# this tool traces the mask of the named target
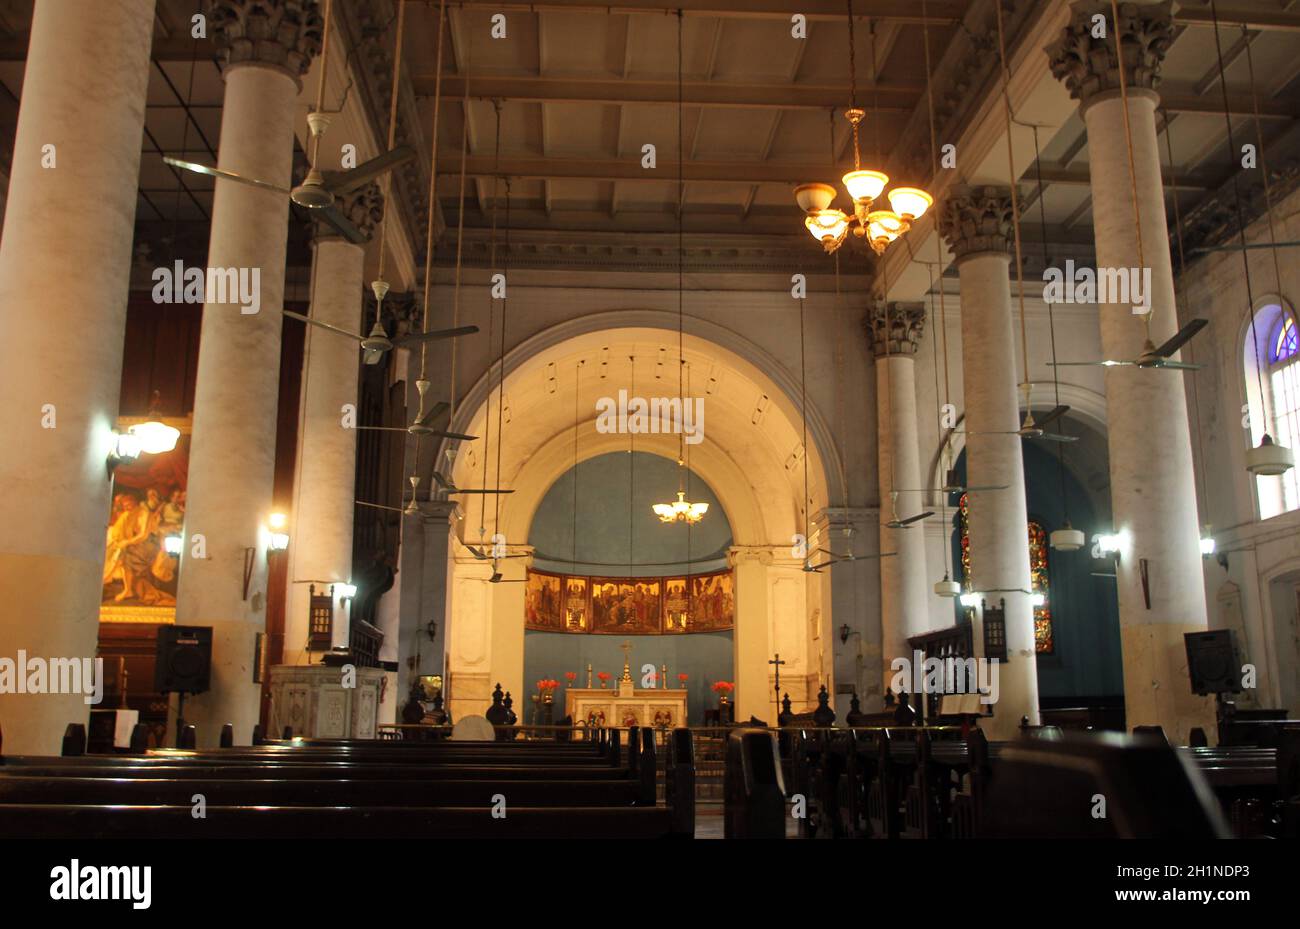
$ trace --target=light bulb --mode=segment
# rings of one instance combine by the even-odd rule
[[[157,454],[172,451],[175,447],[180,434],[178,429],[157,421],[151,421],[131,426],[128,431],[139,440],[140,451],[144,453]]]
[[[842,181],[851,198],[856,201],[873,201],[881,194],[889,179],[883,172],[859,169],[848,173],[843,176]]]
[[[915,220],[924,214],[933,203],[933,198],[926,192],[917,188],[899,187],[890,191],[888,197],[892,210],[908,220]]]

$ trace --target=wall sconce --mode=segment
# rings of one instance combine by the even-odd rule
[[[959,600],[963,607],[971,608],[978,607],[982,600],[982,595],[977,592],[965,592],[960,595]]]
[[[180,555],[183,545],[183,537],[179,535],[165,536],[163,541],[165,552],[170,555]]]
[[[289,534],[285,531],[288,523],[288,518],[283,512],[272,512],[267,521],[269,532],[268,552],[281,552],[287,549],[289,542]]]
[[[848,639],[855,631],[847,624],[842,624],[839,630],[839,637],[842,644],[846,644]]]
[[[1216,550],[1216,540],[1213,538],[1211,526],[1204,526],[1200,540],[1200,551],[1203,556],[1207,557],[1213,555]]]
[[[334,585],[334,593],[341,599],[350,600],[354,598],[357,592],[357,587],[349,583],[340,583]]]
[[[1094,538],[1093,556],[1097,558],[1114,557],[1118,562],[1124,540],[1123,533],[1113,533],[1111,534],[1097,534]]]

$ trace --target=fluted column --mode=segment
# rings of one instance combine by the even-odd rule
[[[197,726],[200,745],[215,745],[223,723],[232,723],[239,739],[247,738],[258,718],[259,686],[252,681],[256,634],[265,629],[267,519],[272,507],[281,330],[289,199],[283,194],[223,179],[216,180],[208,262],[210,268],[241,269],[258,274],[260,305],[254,314],[233,302],[205,304],[200,342],[185,525],[187,538],[202,534],[207,557],[194,557],[191,545],[182,554],[176,623],[213,627],[211,690],[186,703],[186,719]],[[223,55],[225,88],[219,154],[219,167],[284,187],[291,186],[294,120],[299,84],[320,44],[323,23],[313,0],[216,0],[209,16],[210,30]]]
[[[896,512],[903,518],[922,512],[923,500],[917,431],[918,426],[914,360],[925,319],[924,305],[917,303],[879,303],[868,312],[867,325],[875,358],[878,437],[878,478],[882,513],[888,514],[880,521],[880,553],[897,553],[880,559],[883,675],[886,686],[894,674],[890,663],[897,657],[913,658],[906,639],[928,629],[928,590],[924,537],[918,526],[908,530],[888,529],[885,524],[893,515],[891,494],[896,493]]]
[[[318,326],[307,325],[304,345],[299,434],[295,475],[290,549],[288,605],[285,627],[284,663],[304,663],[309,628],[310,584],[326,587],[352,581],[354,503],[356,478],[356,416],[345,419],[345,406],[358,404],[359,344]],[[317,223],[313,245],[310,316],[351,333],[362,327],[365,245],[343,238],[327,224]],[[382,196],[373,182],[343,196],[337,206],[368,239],[382,216]],[[335,596],[333,645],[347,647],[349,606]]]
[[[1192,457],[1183,373],[1112,366],[1105,370],[1113,527],[1122,539],[1117,569],[1127,725],[1161,725],[1184,741],[1191,726],[1214,725],[1211,700],[1191,694],[1182,634],[1208,628]],[[1109,2],[1074,3],[1071,20],[1059,40],[1047,49],[1052,71],[1079,101],[1087,132],[1094,232],[1100,268],[1128,268],[1139,264],[1125,127]],[[1160,65],[1172,39],[1171,3],[1120,4],[1120,27],[1125,53],[1125,70],[1144,263],[1151,272],[1149,339],[1158,346],[1178,330],[1155,118]],[[1106,358],[1132,359],[1142,352],[1147,333],[1143,315],[1135,315],[1130,304],[1106,303],[1098,307],[1102,348]],[[1107,21],[1106,37],[1093,38],[1093,15],[1101,13]],[[1144,595],[1141,562],[1146,560],[1149,603]]]
[[[1038,694],[1032,605],[1029,598],[1030,570],[1022,440],[1013,434],[1020,424],[1009,269],[1012,208],[1009,189],[993,187],[955,188],[945,200],[943,227],[959,271],[966,442],[967,487],[1009,485],[1003,490],[969,490],[971,573],[967,588],[984,594],[990,607],[1005,599],[1007,660],[999,665],[999,693],[992,719],[980,724],[993,738],[1012,738],[1023,715],[1036,725],[1038,718]],[[975,609],[974,640],[976,655],[984,656],[983,616]]]
[[[106,468],[118,412],[129,274],[154,8],[154,0],[105,0],[92,8],[73,0],[46,0],[34,8],[0,250],[0,310],[4,320],[0,342],[0,430],[6,448],[0,456],[0,484],[7,492],[0,524],[0,658],[17,661],[19,649],[36,659],[95,657],[110,484]],[[0,694],[0,721],[7,753],[57,754],[65,725],[89,718],[83,695]]]

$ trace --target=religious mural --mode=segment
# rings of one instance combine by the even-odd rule
[[[525,592],[525,628],[538,631],[590,632],[599,634],[640,635],[724,631],[734,627],[734,590],[732,573],[727,571],[687,577],[641,578],[579,577],[529,570]]]
[[[174,622],[180,552],[167,552],[167,538],[182,539],[186,500],[189,436],[182,434],[172,452],[142,455],[134,461],[120,463],[115,469],[106,536],[100,615],[101,622]]]

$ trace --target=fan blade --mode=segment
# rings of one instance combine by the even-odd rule
[[[1043,433],[1043,434],[1032,437],[1033,439],[1058,442],[1073,442],[1078,441],[1078,437],[1057,434]]]
[[[1192,320],[1162,345],[1156,349],[1156,354],[1167,359],[1183,345],[1203,329],[1208,323],[1207,319],[1197,318]]]
[[[401,513],[405,512],[403,509],[384,505],[375,504],[363,501],[354,501],[355,505],[378,509]]]
[[[489,556],[480,549],[465,543],[465,548],[475,557],[480,560],[488,560]]]
[[[450,489],[446,490],[447,495],[462,494],[478,494],[482,495],[493,494],[511,494],[515,492],[514,490],[491,489]]]
[[[804,570],[811,572],[819,572],[821,568],[837,563],[837,559],[832,558],[814,565],[805,565]]]
[[[458,337],[479,332],[479,327],[472,325],[452,329],[436,330],[425,333],[412,333],[392,340],[394,347],[406,347],[424,342]]]
[[[434,404],[430,409],[421,416],[416,417],[415,424],[422,425],[428,423],[434,418],[439,417],[449,409],[449,405],[445,402],[439,401]]]
[[[172,166],[220,179],[226,179],[280,193],[289,196],[290,190],[281,186],[249,177],[243,176],[227,170],[164,156],[164,162]]]
[[[906,526],[935,515],[932,511],[927,511],[917,515],[903,519],[897,521],[900,526]]]
[[[434,431],[427,433],[436,436],[467,441],[474,441],[479,438],[473,435],[450,432],[442,431]]]
[[[362,340],[360,336],[343,329],[313,318],[288,310],[282,310],[283,315],[299,320],[305,323],[319,327],[347,337],[359,342]]]
[[[1127,366],[1133,366],[1137,363],[1133,361],[1122,361],[1106,360],[1104,361],[1082,362],[1046,362],[1048,366],[1058,367],[1063,366],[1100,366],[1104,367]]]
[[[1205,367],[1205,365],[1193,363],[1187,363],[1162,359],[1153,366],[1158,368],[1180,370],[1199,370]]]
[[[445,489],[455,489],[454,485],[450,482],[448,478],[439,471],[434,470],[433,475],[435,482],[441,487]]]
[[[363,426],[357,426],[356,429],[370,431],[390,431],[407,433],[408,429],[401,427],[385,427]]]
[[[415,156],[414,149],[406,145],[396,147],[345,172],[325,172],[325,188],[336,196],[347,193],[362,186],[385,172],[412,160]]]
[[[1064,415],[1071,408],[1066,405],[1058,405],[1046,414],[1036,419],[1036,426],[1043,427]]]
[[[369,241],[369,237],[338,208],[337,203],[311,211],[314,218],[318,217],[331,227],[347,241],[353,244],[364,245]]]

